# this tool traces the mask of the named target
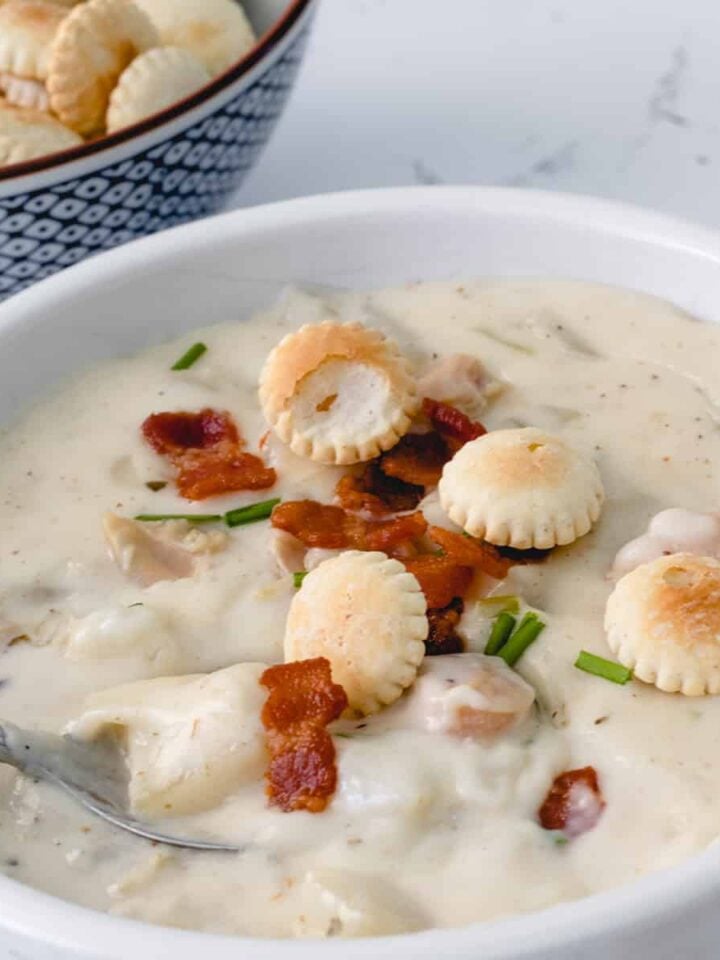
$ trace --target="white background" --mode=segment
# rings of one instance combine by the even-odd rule
[[[235,205],[249,205],[305,194],[360,187],[443,182],[517,185],[598,194],[651,206],[720,227],[720,0],[323,0],[298,86],[267,150],[237,196]]]

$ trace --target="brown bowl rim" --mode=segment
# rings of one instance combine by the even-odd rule
[[[210,99],[247,73],[270,52],[289,31],[314,0],[292,0],[282,15],[258,40],[251,50],[239,61],[197,91],[167,108],[139,122],[112,134],[102,136],[95,140],[58,152],[7,166],[0,169],[0,186],[10,180],[41,172],[48,171],[74,161],[83,159],[108,150],[158,128]]]

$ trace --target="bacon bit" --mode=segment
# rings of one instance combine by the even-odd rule
[[[592,766],[564,772],[556,777],[538,813],[540,824],[545,830],[562,830],[570,837],[574,837],[590,830],[596,825],[606,804],[599,784],[597,772]]]
[[[265,670],[259,682],[270,691],[261,713],[261,720],[267,732],[270,762],[266,775],[266,792],[271,804],[287,812],[302,810],[317,814],[325,809],[337,787],[336,753],[333,741],[326,729],[327,724],[339,717],[348,703],[343,687],[332,682],[331,665],[326,658],[322,657],[273,666]]]
[[[458,625],[464,609],[464,601],[459,597],[455,597],[446,608],[438,609],[428,609],[427,614],[429,625],[429,634],[425,641],[426,655],[431,656],[460,653],[464,652],[464,644],[462,639],[456,631]]]
[[[428,526],[422,514],[418,512],[386,521],[368,521],[349,513],[337,506],[325,505],[309,500],[284,502],[276,507],[271,518],[272,526],[292,534],[306,546],[333,549],[349,548],[387,551],[423,535]]]
[[[470,566],[500,581],[506,577],[512,565],[512,561],[502,556],[497,549],[492,545],[437,526],[431,526],[428,531],[429,537],[442,548],[446,555],[458,564]]]
[[[271,516],[271,524],[274,528],[286,531],[294,536],[308,547],[321,547],[329,549],[340,549],[349,545],[353,530],[348,528],[363,525],[359,518],[350,517],[339,507],[321,504],[311,500],[284,502],[275,507]]]
[[[342,508],[348,511],[363,512],[376,516],[383,516],[393,511],[389,505],[376,494],[372,492],[370,486],[365,483],[365,474],[360,476],[346,475],[341,478],[336,487],[336,496]]]
[[[346,475],[341,478],[336,488],[336,494],[341,506],[346,510],[369,513],[375,516],[382,516],[392,513],[414,510],[424,496],[424,488],[387,475],[382,471],[379,460],[369,462],[360,476]]]
[[[427,529],[427,522],[420,511],[399,517],[392,520],[367,524],[364,539],[364,549],[387,552],[400,545],[421,537]]]
[[[449,404],[426,397],[422,403],[422,411],[429,418],[435,429],[447,436],[459,441],[463,444],[484,435],[488,431],[481,423],[472,420],[458,409]]]
[[[190,500],[202,500],[209,497],[236,491],[265,489],[275,484],[276,476],[274,469],[267,467],[259,457],[240,450],[236,447],[228,448],[224,443],[215,450],[188,451],[182,458],[178,475],[176,481],[178,489],[182,496]]]
[[[443,549],[443,556],[428,554],[403,560],[407,569],[416,576],[425,594],[429,610],[447,608],[454,599],[462,597],[470,586],[475,571],[479,570],[496,579],[505,579],[512,563],[500,555],[494,546],[436,526],[431,526],[427,532],[429,537]]]
[[[443,467],[451,458],[454,452],[438,432],[432,431],[424,434],[407,434],[389,451],[380,457],[380,467],[384,474],[411,484],[425,487],[436,485],[441,477]]]
[[[463,596],[473,580],[473,567],[459,564],[447,556],[437,556],[428,554],[402,561],[408,571],[416,577],[423,591],[429,609],[444,608],[450,605],[455,598]]]
[[[432,423],[435,429],[425,433],[407,434],[394,447],[379,458],[380,473],[414,486],[429,487],[438,483],[444,466],[464,443],[486,433],[485,427],[480,423],[473,421],[455,407],[443,402],[425,398],[422,407],[423,411]]]
[[[169,458],[178,471],[176,482],[181,495],[190,500],[200,500],[213,496],[234,491],[264,489],[273,485],[276,479],[275,471],[265,466],[260,458],[242,450],[242,441],[230,414],[206,408],[197,413],[181,412],[168,412],[150,415],[142,424],[143,436],[156,452]]]
[[[173,458],[190,450],[214,448],[224,441],[237,445],[241,444],[238,432],[230,414],[206,408],[197,413],[181,412],[167,412],[149,415],[142,425],[142,431],[145,438],[157,453]]]

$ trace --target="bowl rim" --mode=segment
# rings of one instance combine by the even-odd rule
[[[163,960],[171,951],[177,960],[193,960],[203,954],[215,960],[236,960],[241,954],[259,960],[365,960],[370,953],[375,960],[432,960],[451,955],[458,960],[516,960],[576,947],[579,955],[583,945],[622,935],[640,937],[683,917],[692,909],[715,908],[720,887],[720,843],[674,865],[646,875],[630,883],[536,911],[456,928],[432,929],[404,935],[339,941],[286,940],[240,937],[163,927],[91,910],[0,875],[0,896],[3,906],[0,928],[28,939],[50,944],[89,958],[102,954],[104,960],[122,960],[131,955],[147,960]],[[206,241],[214,243],[308,225],[333,227],[338,221],[369,216],[375,220],[421,211],[451,217],[471,215],[529,219],[570,227],[579,225],[611,239],[638,240],[662,249],[688,253],[707,261],[720,274],[720,232],[672,216],[628,204],[585,196],[512,188],[461,186],[435,186],[374,189],[324,194],[237,210],[181,226],[118,247],[46,279],[0,305],[0,343],[31,315],[62,299],[78,297],[90,285],[96,287],[154,261],[166,263],[195,250]]]
[[[66,164],[93,156],[130,141],[137,137],[155,130],[204,103],[229,87],[246,74],[279,44],[302,15],[317,0],[290,0],[282,15],[259,37],[249,51],[238,61],[193,93],[140,121],[118,131],[64,150],[0,168],[0,185],[29,175],[53,170]]]

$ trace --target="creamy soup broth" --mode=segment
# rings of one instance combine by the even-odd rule
[[[336,738],[339,788],[324,813],[286,812],[268,806],[261,777],[206,813],[166,821],[171,830],[241,843],[242,853],[215,855],[152,846],[95,820],[55,789],[0,767],[0,869],[20,882],[100,910],[168,925],[264,937],[361,935],[457,925],[533,910],[622,884],[700,852],[719,835],[720,699],[667,694],[637,681],[620,687],[572,666],[580,648],[610,658],[602,625],[612,559],[625,541],[642,533],[653,513],[670,506],[715,510],[720,459],[719,330],[652,298],[596,285],[545,281],[480,281],[457,284],[415,284],[374,293],[323,293],[339,314],[385,331],[418,366],[439,354],[475,354],[506,386],[481,415],[488,429],[529,425],[544,428],[596,457],[607,493],[603,514],[591,533],[538,564],[514,567],[496,592],[517,595],[541,613],[548,626],[516,667],[537,692],[537,704],[524,724],[490,744],[395,726],[382,714]],[[285,333],[319,317],[321,306],[312,296],[292,293],[260,317],[229,317],[227,323],[82,373],[3,432],[0,470],[0,628],[32,637],[8,646],[0,658],[0,716],[28,727],[58,732],[81,713],[86,695],[128,680],[210,671],[246,660],[281,661],[285,617],[296,588],[270,555],[268,521],[229,530],[229,542],[197,576],[140,587],[127,579],[109,558],[102,534],[102,515],[223,511],[268,496],[329,501],[342,470],[299,459],[272,439],[265,454],[279,476],[269,493],[246,492],[188,506],[171,484],[153,493],[145,483],[170,479],[167,468],[143,441],[138,427],[153,410],[228,409],[254,451],[266,429],[257,400],[257,375],[268,352]],[[595,828],[567,842],[537,824],[537,809],[558,772],[592,764],[601,778],[606,807]],[[489,622],[468,603],[460,626],[469,650],[483,651]],[[209,348],[202,360],[181,374],[168,368],[191,342],[202,339]],[[63,631],[83,619],[87,646],[68,647]],[[129,633],[142,639],[134,646],[111,640]]]

